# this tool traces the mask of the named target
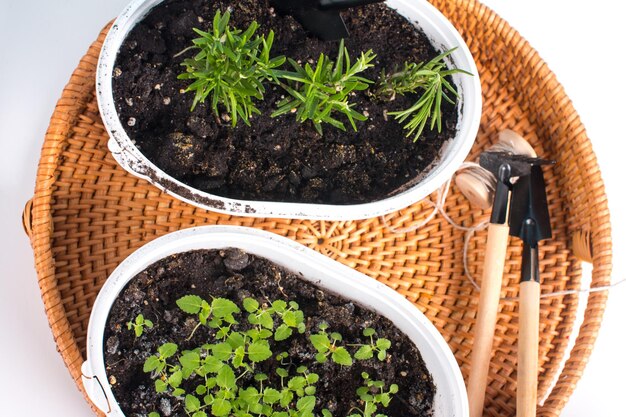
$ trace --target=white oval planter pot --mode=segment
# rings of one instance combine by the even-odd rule
[[[104,332],[109,312],[117,296],[131,279],[150,265],[163,258],[176,253],[199,249],[238,248],[271,261],[301,275],[303,279],[373,310],[390,320],[409,337],[419,350],[436,386],[433,417],[465,417],[469,415],[467,397],[463,379],[456,361],[446,342],[434,326],[419,310],[403,297],[383,284],[291,240],[271,233],[250,228],[230,226],[203,226],[168,234],[140,248],[120,264],[109,277],[96,299],[90,318],[87,337],[87,359],[82,366],[82,381],[90,399],[101,410],[109,416],[118,417],[124,416],[114,397],[107,378],[104,361]]]
[[[130,173],[144,179],[177,198],[205,209],[229,214],[259,217],[298,218],[334,220],[352,220],[380,216],[408,206],[426,197],[450,179],[470,151],[478,130],[482,107],[481,87],[475,63],[467,46],[460,35],[448,20],[426,0],[388,0],[386,4],[397,11],[424,31],[435,47],[441,50],[456,48],[447,61],[448,65],[470,71],[475,76],[452,75],[459,93],[457,135],[442,149],[439,159],[412,185],[400,192],[384,199],[368,203],[347,205],[313,204],[240,200],[218,196],[190,187],[167,174],[147,159],[132,142],[121,123],[114,105],[112,86],[112,75],[118,51],[129,32],[150,10],[163,0],[135,0],[123,11],[110,30],[103,45],[97,69],[97,95],[100,113],[110,137],[108,146],[117,162]]]

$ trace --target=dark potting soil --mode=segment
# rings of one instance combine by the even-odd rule
[[[342,297],[326,292],[267,260],[235,249],[192,251],[170,256],[150,266],[131,280],[116,299],[107,320],[104,349],[106,371],[116,399],[127,417],[145,417],[149,412],[156,411],[163,417],[173,416],[186,417],[183,401],[164,394],[157,394],[149,374],[143,372],[143,364],[147,357],[156,353],[158,347],[167,342],[179,344],[178,352],[216,341],[215,331],[201,325],[187,342],[197,324],[197,317],[183,312],[176,304],[176,299],[192,293],[210,301],[212,296],[228,298],[241,307],[244,298],[252,297],[262,304],[277,300],[296,301],[304,314],[306,330],[302,335],[295,331],[289,339],[279,342],[269,339],[272,352],[289,352],[288,372],[293,376],[297,367],[303,365],[320,376],[317,386],[315,414],[321,415],[321,409],[328,408],[335,417],[346,417],[354,407],[362,407],[356,394],[357,387],[363,385],[362,372],[368,372],[372,379],[385,381],[387,387],[394,382],[400,387],[387,408],[380,407],[377,412],[393,417],[430,416],[436,388],[416,346],[387,319]],[[343,343],[367,343],[361,332],[366,328],[374,328],[378,336],[392,341],[386,360],[381,362],[376,358],[355,361],[351,367],[337,365],[331,361],[321,364],[313,358],[316,352],[309,339],[310,333],[317,333],[321,322],[329,323],[328,332],[339,332],[343,337]],[[280,379],[274,371],[280,364],[273,357],[257,364],[257,371],[269,375],[269,385],[280,388]],[[155,324],[137,339],[126,323],[136,318],[140,313]],[[241,378],[240,386],[258,384],[248,375]],[[247,320],[241,318],[236,330],[246,330]]]
[[[308,36],[300,24],[291,17],[276,15],[265,0],[215,1],[202,0],[166,0],[151,11],[144,21],[135,27],[124,42],[117,58],[113,83],[115,103],[123,126],[145,156],[170,175],[195,188],[221,196],[242,199],[347,204],[379,200],[418,180],[419,176],[439,155],[440,147],[456,134],[457,112],[454,105],[443,103],[443,128],[441,134],[427,128],[418,142],[406,137],[406,131],[387,112],[407,109],[417,100],[415,95],[400,96],[391,102],[380,102],[361,91],[351,98],[357,110],[369,116],[367,121],[357,122],[358,132],[354,132],[346,119],[341,118],[348,130],[344,132],[325,124],[323,137],[316,132],[311,122],[299,123],[293,114],[273,118],[269,117],[284,93],[280,88],[268,88],[264,100],[256,103],[262,114],[254,116],[249,127],[240,121],[234,129],[228,122],[214,116],[209,106],[201,105],[190,111],[194,93],[181,93],[189,84],[189,80],[178,80],[176,76],[184,71],[181,62],[196,52],[190,51],[178,56],[197,36],[191,28],[208,29],[217,10],[231,9],[231,26],[245,29],[254,19],[260,24],[259,33],[275,32],[273,56],[284,55],[305,62],[316,62],[321,52],[332,58],[337,56],[338,42],[324,42]],[[426,37],[408,21],[386,6],[377,4],[342,12],[351,35],[345,42],[353,61],[363,52],[372,49],[377,56],[374,67],[363,74],[375,81],[383,68],[389,71],[402,66],[405,61],[426,62],[439,54]]]

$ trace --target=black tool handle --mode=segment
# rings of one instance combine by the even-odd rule
[[[522,261],[521,282],[531,281],[539,283],[539,258],[538,247],[537,243],[527,243],[525,242],[523,246],[522,257]]]
[[[320,0],[319,5],[320,9],[325,10],[339,10],[346,9],[354,7],[362,6],[374,3],[379,3],[385,0]]]
[[[509,164],[502,164],[498,169],[497,176],[497,182],[494,199],[490,223],[495,224],[504,224],[508,225],[509,221],[510,193],[510,188],[511,168]]]
[[[496,187],[490,223],[495,224],[508,225],[509,207],[509,187],[502,182],[498,181]]]

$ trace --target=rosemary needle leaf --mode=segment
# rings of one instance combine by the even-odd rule
[[[294,71],[278,71],[277,75],[286,82],[279,82],[281,86],[289,95],[279,102],[271,117],[276,117],[284,114],[295,113],[296,119],[302,123],[310,119],[319,134],[323,133],[322,124],[325,123],[342,130],[346,130],[345,124],[333,116],[342,113],[348,120],[353,129],[357,130],[355,120],[361,121],[366,120],[365,116],[354,109],[354,103],[349,103],[349,96],[355,91],[365,90],[373,81],[358,75],[367,69],[373,66],[372,62],[377,56],[370,50],[363,54],[352,64],[343,40],[340,42],[337,60],[333,61],[321,53],[314,66],[308,63],[303,66],[291,58],[287,60]]]
[[[457,69],[448,70],[443,60],[453,52],[456,47],[437,56],[427,63],[413,63],[405,62],[402,70],[387,74],[385,71],[381,72],[380,80],[377,85],[373,95],[383,100],[392,101],[398,94],[415,93],[421,92],[417,101],[409,109],[388,113],[401,123],[405,123],[404,127],[407,131],[407,137],[414,135],[414,141],[418,140],[427,124],[431,130],[437,129],[441,133],[442,125],[442,114],[441,109],[442,99],[454,105],[455,100],[448,95],[445,90],[456,98],[458,93],[446,77],[458,73],[469,75],[473,75],[465,70]]]
[[[191,50],[197,51],[196,55],[183,61],[181,65],[187,70],[177,78],[192,81],[184,92],[195,92],[191,110],[193,111],[199,103],[204,103],[210,95],[210,105],[215,115],[219,117],[220,105],[224,107],[235,127],[239,119],[249,125],[251,115],[260,113],[253,101],[262,99],[265,92],[263,82],[270,80],[277,80],[276,68],[280,67],[286,60],[283,56],[271,58],[271,50],[275,34],[271,30],[267,36],[255,35],[258,26],[257,22],[252,22],[244,32],[239,29],[229,27],[230,13],[217,11],[213,23],[212,30],[206,32],[198,29],[193,30],[200,36],[192,41],[193,45],[183,50],[181,54]]]

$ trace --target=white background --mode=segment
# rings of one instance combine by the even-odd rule
[[[41,301],[29,243],[22,230],[20,218],[24,203],[32,196],[39,153],[48,123],[56,102],[73,69],[103,26],[125,6],[126,0],[0,0],[0,220],[1,224],[0,253],[0,414],[7,417],[20,416],[76,417],[91,415],[91,411],[76,388],[55,348]],[[610,208],[613,217],[614,281],[626,276],[626,264],[622,252],[626,246],[626,199],[624,192],[626,137],[624,131],[626,87],[624,81],[624,43],[626,36],[625,8],[622,2],[607,0],[484,0],[487,4],[512,24],[539,52],[564,86],[583,120],[599,160],[608,192]],[[564,412],[564,416],[624,416],[626,331],[626,284],[612,290],[599,338],[584,375]]]

